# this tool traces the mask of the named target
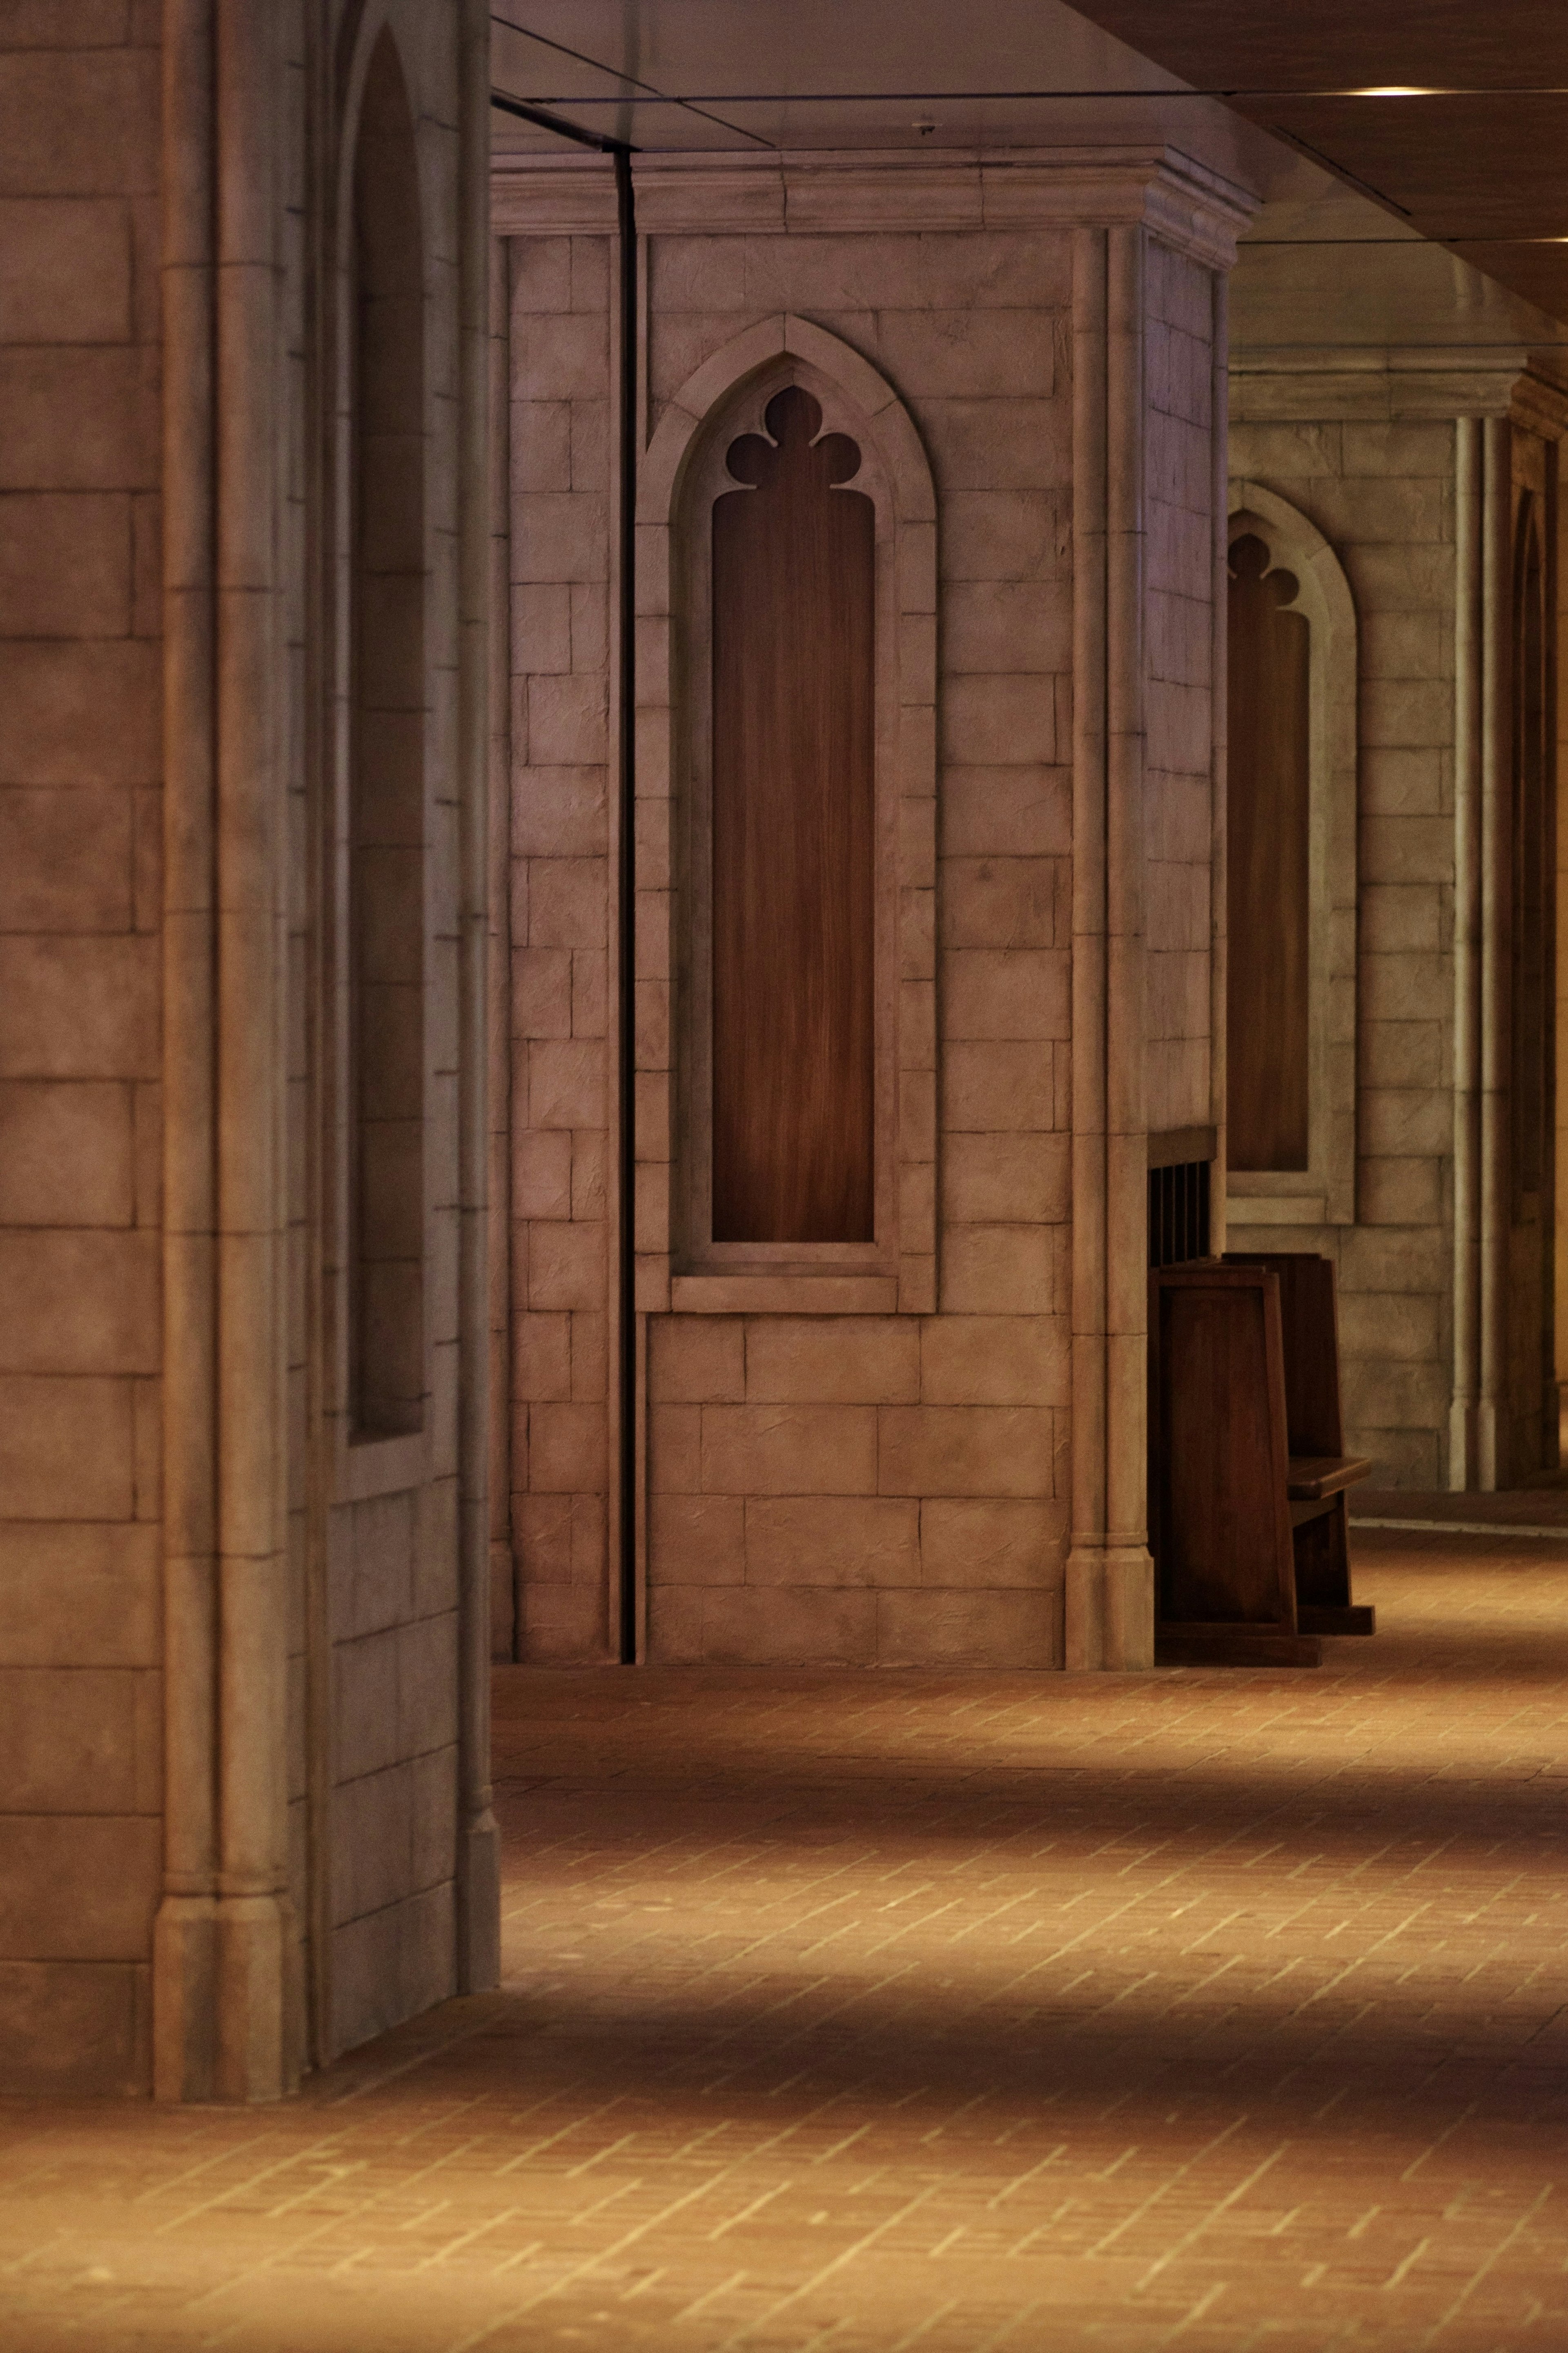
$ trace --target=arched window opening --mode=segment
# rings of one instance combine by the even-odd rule
[[[425,1092],[424,990],[425,962],[426,492],[423,248],[414,125],[395,43],[384,30],[369,61],[354,158],[351,322],[351,503],[349,803],[350,1124],[350,1371],[352,1434],[359,1440],[416,1433],[424,1422]]]
[[[1516,1220],[1534,1208],[1546,1178],[1551,1032],[1549,993],[1549,889],[1555,864],[1551,818],[1546,574],[1536,498],[1526,492],[1519,516],[1515,562],[1514,608],[1512,1075],[1514,1202]]]
[[[820,434],[820,405],[795,385],[768,402],[764,435],[744,434],[726,452],[731,486],[712,506],[712,1237],[719,1243],[868,1243],[875,1240],[876,522],[873,500],[846,486],[861,468],[860,448],[845,434]]]
[[[1228,924],[1227,1122],[1229,1166],[1243,1173],[1306,1171],[1310,1148],[1310,629],[1306,615],[1292,609],[1300,587],[1296,575],[1273,567],[1269,546],[1250,532],[1231,544],[1229,595]]]

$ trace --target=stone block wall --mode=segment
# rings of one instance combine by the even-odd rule
[[[509,844],[512,1063],[510,1451],[512,1540],[528,1570],[515,1587],[519,1655],[539,1658],[607,1658],[608,1357],[606,1159],[610,1147],[607,1051],[611,887],[608,858],[611,461],[610,239],[580,236],[506,239],[511,344],[511,783]]]
[[[458,548],[483,424],[459,418],[460,120],[477,164],[488,124],[482,10],[395,0],[421,156],[430,339],[426,635],[427,1432],[376,1476],[345,1446],[331,1355],[342,1237],[322,1205],[332,1191],[334,882],[334,582],[312,568],[331,536],[324,486],[335,478],[331,242],[306,172],[345,9],[333,0],[279,11],[163,7],[157,0],[34,0],[0,12],[0,2089],[275,2098],[301,2066],[453,1991],[465,1967],[458,1852],[488,1801],[459,1772],[459,1217],[476,1214],[482,1176],[460,1203],[460,1128],[459,1007],[461,708],[483,670],[459,662]]]
[[[1147,843],[1148,1125],[1152,1133],[1207,1124],[1210,1119],[1212,778],[1214,299],[1212,272],[1157,244],[1151,248],[1147,268],[1148,553],[1146,819]]]
[[[1406,421],[1273,422],[1248,414],[1247,392],[1231,427],[1231,473],[1271,488],[1309,517],[1340,556],[1356,604],[1360,655],[1359,995],[1356,1223],[1343,1227],[1246,1226],[1233,1208],[1232,1248],[1319,1250],[1337,1261],[1347,1445],[1373,1458],[1379,1482],[1430,1489],[1445,1484],[1451,1374],[1455,609],[1454,424],[1441,417]]]
[[[693,1311],[677,1281],[675,1311],[647,1305],[637,1435],[647,1516],[639,1531],[649,1659],[1060,1666],[1071,1482],[1074,245],[1071,226],[898,225],[899,197],[880,195],[881,220],[830,226],[831,196],[762,233],[710,232],[648,174],[637,430],[646,448],[697,371],[765,319],[797,318],[871,364],[912,423],[936,491],[936,871],[903,880],[935,897],[935,942],[903,970],[905,987],[935,997],[939,1285],[935,1313],[809,1313],[805,1277],[775,1313]],[[608,189],[574,195],[497,174],[497,226],[509,263],[511,406],[512,1546],[518,1656],[589,1661],[611,1649],[605,1508],[611,1488],[603,1159],[615,1128],[601,992],[614,922],[611,472],[603,424],[613,379]],[[1147,598],[1144,614],[1151,1126],[1209,1121],[1213,269],[1146,239]],[[639,1060],[637,1250],[668,1250],[669,819],[664,627],[638,649]]]
[[[928,1317],[673,1316],[652,1320],[649,1353],[648,1650],[657,1658],[1059,1664],[1068,1361],[1067,1192],[1070,982],[1071,466],[1070,242],[1065,236],[657,237],[650,245],[648,396],[654,421],[693,369],[763,311],[799,312],[871,360],[906,404],[932,468],[938,511],[938,718],[937,1011],[940,1314]]]
[[[325,1764],[328,1879],[321,1908],[330,1944],[322,2045],[342,2051],[445,1998],[458,1988],[455,1823],[458,1817],[459,1672],[459,941],[461,913],[458,607],[459,440],[458,254],[451,217],[460,174],[458,20],[454,11],[395,0],[385,14],[399,45],[422,180],[425,292],[424,998],[424,1410],[422,1437],[346,1442],[342,1349],[323,1368],[335,1492],[324,1535],[330,1731]],[[347,1020],[343,938],[324,909],[314,917],[317,965],[335,976],[340,1019]],[[333,1137],[348,1152],[345,1108],[324,1071],[318,1098],[336,1111]],[[328,1234],[337,1317],[344,1314],[342,1230]],[[339,920],[348,898],[342,863],[335,875]],[[345,831],[339,802],[333,840],[339,862]]]
[[[80,6],[47,0],[0,16],[0,2040],[6,2088],[139,2090],[151,2068],[150,1944],[162,1870],[159,949],[162,827],[159,325],[160,11],[152,0]]]

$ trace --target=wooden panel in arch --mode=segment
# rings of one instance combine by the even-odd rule
[[[728,451],[729,472],[748,488],[721,495],[712,512],[713,1240],[720,1242],[848,1243],[874,1240],[875,776],[875,509],[868,496],[841,487],[859,470],[860,449],[845,435],[816,436],[822,412],[807,393],[792,385],[769,402],[763,436],[744,435]]]
[[[1232,545],[1229,592],[1227,1158],[1230,1167],[1242,1172],[1303,1172],[1310,1164],[1310,624],[1304,615],[1288,610],[1300,588],[1294,575],[1270,567],[1270,552],[1258,537],[1247,533]]]

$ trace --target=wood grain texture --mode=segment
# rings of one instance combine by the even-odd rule
[[[1269,550],[1250,533],[1232,546],[1229,601],[1228,906],[1229,965],[1227,1040],[1229,1166],[1241,1172],[1305,1171],[1309,1165],[1309,1014],[1310,627],[1305,616],[1285,609],[1299,591],[1294,575],[1269,568]]]
[[[840,486],[859,470],[860,451],[845,435],[816,436],[821,411],[807,393],[793,385],[773,397],[764,416],[769,436],[742,436],[728,453],[730,473],[747,487],[718,499],[712,512],[713,1239],[717,1241],[861,1242],[874,1240],[875,511],[870,498]]]
[[[1337,1301],[1332,1261],[1316,1253],[1238,1252],[1226,1254],[1225,1264],[1260,1268],[1273,1273],[1279,1282],[1289,1446],[1291,1456],[1342,1456],[1344,1450],[1337,1334]]]
[[[1279,1282],[1267,1269],[1208,1264],[1163,1270],[1151,1275],[1150,1329],[1151,1545],[1156,1557],[1161,1627],[1194,1621],[1296,1631],[1291,1532],[1287,1509],[1288,1455]]]
[[[1320,1621],[1316,1631],[1371,1632],[1372,1615],[1352,1609],[1345,1489],[1370,1474],[1370,1461],[1345,1456],[1339,1363],[1335,1270],[1332,1261],[1316,1253],[1228,1253],[1225,1263],[1258,1268],[1272,1272],[1279,1283],[1296,1595],[1299,1611],[1310,1606],[1320,1613],[1338,1609],[1346,1619],[1338,1629]]]

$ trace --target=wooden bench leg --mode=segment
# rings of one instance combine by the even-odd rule
[[[1375,1632],[1375,1609],[1370,1605],[1321,1606],[1298,1603],[1298,1623],[1302,1631],[1318,1635],[1370,1636]]]
[[[1291,1633],[1265,1626],[1164,1623],[1157,1629],[1155,1651],[1156,1665],[1221,1665],[1263,1667],[1318,1667],[1321,1662],[1321,1641],[1315,1632]]]

